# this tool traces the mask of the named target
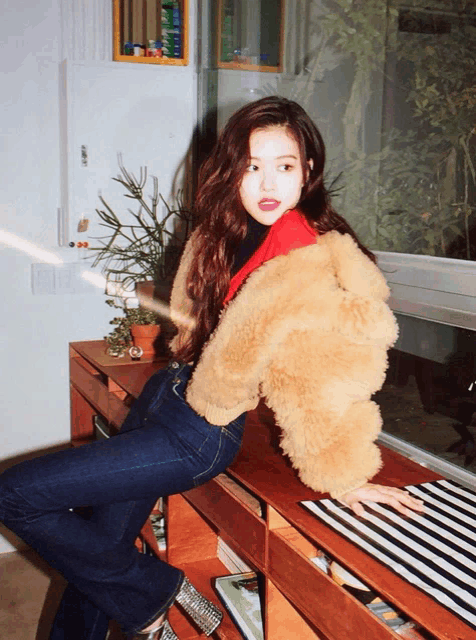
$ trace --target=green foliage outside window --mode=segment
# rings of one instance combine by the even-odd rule
[[[463,0],[412,0],[401,7],[396,0],[309,0],[310,51],[307,59],[288,92],[313,114],[312,102],[321,82],[333,76],[346,79],[347,91],[335,106],[341,115],[341,145],[327,143],[329,155],[339,161],[339,190],[335,205],[349,220],[364,242],[375,249],[476,260],[476,30],[476,5]],[[286,95],[289,81],[284,78],[278,81],[278,91]],[[372,113],[381,91],[382,114]],[[377,146],[369,144],[369,131],[380,140]],[[393,93],[399,96],[395,104],[383,100]],[[316,112],[316,120],[327,116]]]

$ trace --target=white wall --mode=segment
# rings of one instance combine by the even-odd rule
[[[94,11],[95,28],[105,42],[110,42],[110,0],[101,0],[104,11],[97,10],[98,3],[89,3],[78,0],[0,0],[1,83],[0,173],[2,185],[0,200],[0,228],[48,249],[68,263],[79,260],[78,250],[58,247],[57,213],[62,204],[61,195],[60,145],[61,139],[59,96],[60,68],[64,56],[71,68],[72,64],[90,65],[92,76],[100,66],[103,74],[113,76],[123,64],[110,62],[110,50],[101,60],[101,47],[92,47],[90,54],[83,38],[72,32],[85,25],[77,18],[81,11]],[[16,456],[44,449],[67,441],[69,436],[68,342],[101,338],[109,329],[110,312],[100,292],[62,295],[33,295],[31,287],[31,266],[34,259],[23,252],[0,244],[0,298],[3,304],[0,323],[0,465],[8,465]],[[166,193],[189,145],[196,118],[196,88],[192,46],[192,58],[189,66],[178,69],[161,67],[146,70],[155,85],[160,85],[163,100],[174,96],[177,85],[181,92],[180,124],[174,121],[174,144],[155,166],[153,171],[166,175],[160,189]],[[103,142],[100,129],[94,130],[98,144],[107,147],[100,164],[102,175],[117,175],[116,152],[128,152],[106,126]],[[151,130],[169,140],[171,122],[157,114],[137,114],[136,127],[142,125],[144,133]],[[151,154],[151,136],[142,135],[131,152],[147,164],[147,153]],[[95,96],[91,93],[81,97],[69,95],[68,114],[81,109],[80,99],[85,99],[89,105]],[[74,122],[69,122],[66,133],[73,164],[77,156],[71,146],[75,141]],[[71,225],[79,213],[74,201],[74,190],[70,184]],[[4,536],[0,536],[0,553],[13,548]],[[128,95],[127,86],[122,88],[126,112],[128,101],[134,104],[134,95]],[[195,40],[193,27],[189,38],[191,46]],[[172,110],[171,117],[177,117],[177,110]],[[193,6],[190,25],[194,25]]]

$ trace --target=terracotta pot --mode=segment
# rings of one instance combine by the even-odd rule
[[[155,350],[154,345],[157,338],[160,334],[161,329],[160,325],[131,325],[130,329],[134,346],[140,347],[143,351],[143,356],[151,356],[155,355]]]

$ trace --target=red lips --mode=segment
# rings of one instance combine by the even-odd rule
[[[279,207],[280,203],[279,201],[272,199],[262,199],[258,204],[260,210],[265,211],[272,211]]]

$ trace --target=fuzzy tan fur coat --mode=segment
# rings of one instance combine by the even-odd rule
[[[186,399],[196,412],[212,424],[226,425],[243,412],[255,408],[261,395],[273,411],[283,434],[281,444],[305,484],[318,491],[328,491],[335,497],[360,486],[376,474],[381,464],[379,452],[375,442],[381,427],[380,409],[370,398],[383,384],[387,363],[387,350],[397,338],[397,323],[385,302],[390,292],[379,269],[363,254],[350,236],[333,231],[319,237],[314,245],[297,249],[264,263],[249,276],[237,294],[222,312],[218,326],[203,350],[195,368],[186,393]],[[191,312],[191,302],[185,292],[185,280],[193,253],[193,235],[185,249],[172,291],[172,312],[182,318]],[[187,329],[182,326],[170,345],[173,352],[187,336]]]

